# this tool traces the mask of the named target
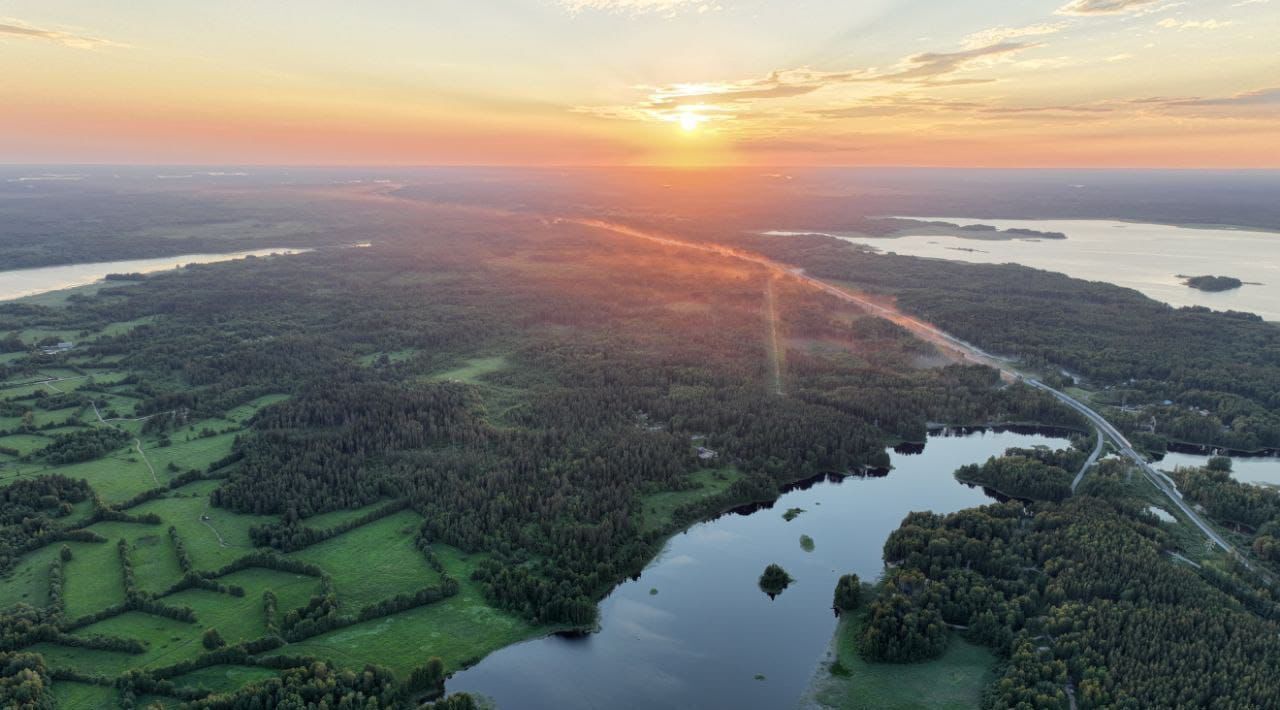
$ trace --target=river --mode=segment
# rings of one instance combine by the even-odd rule
[[[307,249],[271,248],[255,250],[216,254],[190,254],[165,257],[63,265],[4,271],[0,271],[0,301],[13,299],[92,284],[102,280],[106,275],[114,273],[148,273],[172,269],[192,264],[199,264],[233,260],[253,256],[265,256],[273,254],[292,254],[308,251]]]
[[[782,708],[796,706],[836,629],[830,601],[837,578],[848,571],[872,581],[881,575],[883,542],[910,510],[949,512],[993,502],[983,491],[954,481],[953,471],[962,464],[983,461],[1011,446],[1068,445],[1066,440],[1035,432],[979,431],[960,434],[934,434],[918,454],[906,448],[890,452],[893,469],[887,476],[826,479],[784,494],[772,507],[726,514],[676,535],[637,580],[624,582],[601,602],[601,630],[581,637],[551,636],[501,649],[447,681],[449,692],[466,691],[493,698],[499,708]],[[756,582],[767,563],[779,563],[797,580],[774,600],[760,591]],[[805,510],[788,523],[782,514],[793,506]],[[801,534],[813,538],[812,552],[801,548]]]
[[[1088,280],[1103,281],[1135,289],[1154,299],[1176,306],[1202,305],[1217,310],[1235,310],[1255,313],[1270,321],[1280,321],[1280,233],[1226,228],[1195,228],[1105,220],[1022,220],[937,217],[912,217],[916,219],[944,221],[962,225],[985,224],[1003,229],[1020,228],[1066,234],[1066,239],[1023,239],[989,240],[933,235],[923,235],[880,238],[836,232],[822,232],[856,243],[899,254],[980,263],[1016,263]],[[1236,290],[1212,293],[1197,290],[1184,285],[1178,275],[1209,275],[1232,276],[1249,283]],[[773,232],[782,235],[798,232]]]

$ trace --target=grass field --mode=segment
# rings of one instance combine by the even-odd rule
[[[132,667],[158,667],[195,657],[206,651],[199,642],[204,627],[198,623],[190,623],[138,612],[128,612],[90,625],[73,633],[78,636],[106,635],[140,639],[149,646],[144,654],[111,653],[122,672]],[[109,652],[78,649],[67,649],[67,656],[78,669],[91,671],[101,667],[97,657]],[[86,664],[86,659],[80,658],[81,654],[94,657]]]
[[[328,659],[340,665],[359,667],[366,663],[378,663],[403,676],[432,656],[440,656],[450,672],[503,646],[550,633],[551,628],[534,626],[519,618],[493,608],[486,603],[479,585],[470,580],[470,574],[479,558],[467,556],[453,548],[438,545],[433,548],[445,567],[462,584],[458,594],[442,602],[344,628],[284,647],[278,653],[309,654]]]
[[[394,595],[393,591],[414,590],[436,583],[439,577],[427,564],[423,554],[414,546],[414,534],[422,518],[416,513],[405,510],[298,552],[294,556],[318,565],[332,575],[339,600],[345,611],[354,612],[365,606]]]
[[[178,489],[167,497],[143,503],[130,511],[139,514],[153,512],[161,516],[167,524],[159,527],[162,532],[167,531],[168,524],[174,526],[184,541],[187,550],[197,568],[207,570],[216,569],[243,556],[252,549],[248,531],[253,525],[273,522],[275,517],[244,515],[209,506],[208,493],[220,483],[216,480],[193,483]],[[225,544],[219,543],[219,534]],[[203,520],[201,516],[208,516],[208,520]]]
[[[145,454],[163,483],[167,483],[177,474],[170,469],[170,463],[181,472],[193,469],[205,471],[208,465],[230,454],[236,433],[219,434],[211,437],[201,437],[194,432],[180,432],[170,436],[173,443],[168,446],[161,447],[153,440],[144,442]]]
[[[49,376],[74,378],[50,385],[29,383],[0,390],[0,398],[30,406],[35,392],[51,394],[87,387],[109,423],[101,423],[90,406],[74,406],[53,410],[31,409],[34,425],[55,427],[28,433],[20,416],[0,417],[0,445],[17,450],[17,454],[0,454],[0,484],[52,473],[85,480],[110,505],[166,485],[182,471],[204,471],[231,452],[237,435],[246,430],[257,411],[288,398],[286,393],[269,394],[232,408],[219,417],[194,421],[168,433],[165,447],[159,434],[142,434],[144,422],[137,420],[139,383],[123,383],[130,373],[119,366],[120,356],[97,357],[81,347],[99,335],[121,335],[145,323],[141,320],[113,324],[96,333],[31,330],[21,335],[29,341],[51,335],[77,343],[77,349],[16,383]],[[169,527],[174,527],[196,570],[213,571],[253,551],[249,528],[279,521],[277,516],[245,515],[210,506],[210,496],[221,480],[198,480],[130,508],[128,514],[160,516],[162,524],[104,521],[87,526],[107,542],[67,542],[73,556],[64,564],[66,618],[75,619],[127,601],[117,541],[124,539],[139,590],[158,596],[184,577]],[[157,598],[166,606],[191,608],[197,621],[187,622],[132,610],[71,631],[76,636],[104,635],[142,641],[146,650],[138,655],[43,642],[27,648],[44,656],[49,667],[115,678],[132,669],[155,669],[206,654],[201,635],[212,627],[231,645],[268,635],[262,594],[269,589],[277,596],[279,619],[323,590],[320,578],[254,567],[229,574],[216,581],[245,590],[243,596],[195,588]],[[436,546],[439,557],[461,586],[460,593],[441,602],[353,625],[284,646],[274,653],[318,656],[355,671],[367,663],[387,666],[402,677],[432,656],[440,656],[452,671],[504,646],[552,631],[491,607],[470,575],[479,559],[445,546]],[[369,605],[441,582],[413,541],[422,517],[407,509],[288,555],[319,566],[331,577],[342,613],[352,614]],[[55,434],[111,426],[141,440],[141,453],[133,441],[94,460],[59,466],[20,458],[47,446]],[[0,607],[23,603],[39,607],[49,604],[49,567],[58,554],[61,541],[23,555],[0,584]],[[223,664],[174,678],[177,684],[223,692],[275,675],[273,669]],[[61,709],[116,707],[119,701],[115,688],[58,680],[53,689]],[[655,514],[668,520],[675,505],[723,490],[738,474],[696,473],[700,489],[656,497],[651,502]],[[504,356],[473,359],[429,379],[476,382],[509,366]],[[327,528],[349,522],[386,503],[382,501],[359,509],[332,511],[306,520],[309,527]],[[59,523],[70,530],[95,512],[93,501],[80,502]],[[138,705],[179,706],[171,697],[143,696]],[[486,396],[501,404],[504,386],[482,384]],[[394,363],[417,356],[415,349],[387,353]]]
[[[741,473],[731,466],[717,469],[702,469],[691,475],[691,479],[698,484],[697,488],[679,491],[664,492],[647,496],[643,500],[643,529],[647,531],[661,529],[671,524],[674,511],[680,506],[719,494],[741,478]]]
[[[71,478],[84,479],[108,502],[122,501],[148,489],[156,487],[156,483],[149,470],[130,443],[102,458],[86,462],[61,466],[48,466],[39,462],[29,463],[15,462],[0,470],[0,475],[6,483],[18,478],[26,478],[49,474],[60,474]]]
[[[64,590],[67,617],[75,618],[124,601],[125,597],[121,566],[114,539],[109,537],[107,543],[93,543],[75,542],[67,543],[73,552],[73,559],[66,564],[66,581]]]
[[[251,417],[264,407],[283,401],[290,397],[286,394],[270,394],[255,399],[248,403],[233,408],[226,413],[225,418],[229,420],[243,424],[247,422]]]
[[[10,574],[0,585],[0,607],[6,608],[20,602],[39,607],[45,606],[48,602],[48,569],[57,552],[55,546],[49,546],[24,556]]]
[[[504,356],[492,356],[494,357],[477,358],[469,360],[462,366],[432,375],[430,379],[445,381],[456,381],[474,383],[483,376],[506,368],[508,363]]]
[[[242,586],[246,592],[244,597],[197,589],[183,591],[165,598],[164,602],[178,606],[189,606],[196,612],[199,629],[216,628],[229,645],[267,635],[262,597],[264,590],[271,589],[278,597],[280,610],[284,611],[304,605],[312,595],[320,591],[319,581],[313,577],[254,568],[232,574],[218,580],[224,584]]]
[[[389,500],[384,499],[359,508],[351,509],[342,509],[319,514],[310,517],[305,520],[306,527],[314,529],[326,529],[349,521],[358,518],[387,504]]]
[[[274,670],[250,666],[222,665],[199,670],[173,678],[173,682],[180,687],[202,688],[215,692],[226,692],[233,691],[248,683],[273,677],[277,675]]]
[[[103,708],[118,707],[118,694],[115,688],[75,682],[61,681],[54,684],[53,693],[59,710],[97,710]]]
[[[865,709],[907,710],[942,709],[968,710],[981,706],[981,693],[994,679],[995,656],[986,649],[954,636],[943,656],[935,660],[909,664],[868,663],[860,657],[856,645],[863,618],[859,613],[844,616],[837,628],[835,643],[837,658],[828,677],[819,681],[815,698],[822,706],[844,710]]]
[[[42,435],[30,434],[15,434],[7,436],[0,437],[0,447],[8,448],[17,450],[21,456],[25,456],[51,443],[51,439]]]

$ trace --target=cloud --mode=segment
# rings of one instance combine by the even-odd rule
[[[1227,97],[1205,98],[1187,98],[1168,100],[1158,100],[1166,106],[1175,107],[1237,106],[1269,106],[1280,107],[1280,87],[1275,87],[1243,92]]]
[[[10,18],[2,18],[0,22],[0,39],[7,37],[13,37],[54,42],[72,48],[90,50],[106,47],[128,47],[128,45],[100,38],[58,30],[45,29],[32,26],[22,21]]]
[[[1125,14],[1145,9],[1159,0],[1072,0],[1055,11],[1060,15],[1083,15],[1087,16]]]
[[[572,14],[576,15],[584,11],[600,11],[620,14],[637,15],[655,14],[666,17],[673,17],[679,14],[689,12],[704,13],[722,10],[721,5],[713,0],[558,0],[558,4]]]
[[[1161,96],[1133,99],[1127,103],[1145,110],[1164,114],[1176,114],[1182,117],[1191,117],[1201,119],[1232,119],[1274,122],[1280,113],[1280,86],[1247,91],[1225,96],[1185,96],[1177,97]]]
[[[1235,21],[1222,21],[1213,19],[1205,20],[1179,20],[1172,18],[1167,18],[1157,23],[1157,26],[1165,29],[1188,30],[1202,29],[1209,30],[1220,29],[1234,25]]]
[[[854,105],[842,107],[817,109],[809,113],[823,118],[836,119],[913,115],[954,117],[959,116],[982,120],[1003,120],[1026,119],[1041,121],[1048,120],[1084,120],[1101,117],[1114,111],[1113,107],[1096,104],[1070,105],[1001,106],[979,101],[944,100],[925,97],[894,95],[873,97]]]
[[[1056,23],[1043,23],[1020,27],[997,26],[968,35],[963,42],[964,48],[973,48],[993,45],[1010,40],[1026,37],[1051,35],[1059,32],[1067,26],[1067,22],[1058,22]]]
[[[757,115],[778,114],[765,103],[803,96],[831,87],[866,84],[903,85],[932,88],[991,83],[993,78],[954,76],[973,67],[1006,60],[1011,55],[1040,45],[1021,42],[1000,42],[953,52],[933,52],[910,55],[888,68],[857,68],[841,71],[819,71],[806,67],[778,70],[758,78],[724,82],[677,84],[636,88],[647,93],[645,98],[633,104],[601,106],[576,106],[571,111],[609,119],[676,122],[691,113],[710,125],[721,125],[750,113]]]
[[[946,53],[923,53],[908,57],[905,62],[905,67],[896,72],[877,78],[884,81],[932,83],[934,79],[960,70],[979,60],[1013,54],[1040,45],[1021,42],[1000,42],[994,44],[972,48],[963,51]],[[975,83],[975,80],[962,80],[965,83]],[[945,82],[952,85],[959,82]],[[989,80],[976,80],[984,82]]]

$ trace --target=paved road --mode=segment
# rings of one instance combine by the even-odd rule
[[[1067,394],[1015,370],[1006,359],[991,354],[930,324],[897,310],[892,304],[876,300],[869,296],[850,291],[805,274],[803,270],[777,262],[760,255],[721,245],[686,241],[674,236],[646,231],[629,226],[596,219],[566,219],[560,220],[640,239],[727,256],[756,264],[776,274],[784,274],[893,322],[925,340],[940,346],[963,359],[995,367],[1007,381],[1020,381],[1050,394],[1088,419],[1100,431],[1099,444],[1105,436],[1115,442],[1122,455],[1136,464],[1146,477],[1180,509],[1189,520],[1202,531],[1211,542],[1236,557],[1249,569],[1254,569],[1237,550],[1202,519],[1183,499],[1172,479],[1152,466],[1111,423],[1091,408]],[[1073,489],[1083,474],[1083,470],[1073,483]]]
[[[1172,479],[1152,466],[1113,425],[1091,408],[1066,394],[1032,378],[1025,378],[1024,382],[1033,387],[1049,393],[1087,418],[1119,447],[1121,454],[1135,463],[1151,483],[1167,496],[1185,515],[1195,525],[1216,545],[1236,557],[1249,569],[1254,569],[1235,548],[1202,519],[1200,515],[1185,502]]]
[[[1094,465],[1101,453],[1105,444],[1106,438],[1101,429],[1095,426],[1096,436],[1096,443],[1094,449],[1077,474],[1074,478],[1071,484],[1071,490],[1074,493],[1088,470]]]

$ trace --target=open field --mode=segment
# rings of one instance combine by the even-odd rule
[[[54,684],[53,689],[58,709],[63,710],[96,710],[103,708],[114,707],[118,701],[118,694],[115,688],[83,683],[67,681],[61,681]]]
[[[422,518],[412,511],[402,511],[295,553],[298,558],[316,564],[331,574],[340,600],[346,610],[352,612],[390,596],[389,590],[414,590],[438,583],[438,575],[427,566],[422,554],[414,545],[414,534]]]
[[[867,708],[902,710],[946,709],[965,710],[981,706],[982,691],[993,681],[996,657],[989,651],[953,635],[949,647],[939,659],[925,662],[901,664],[869,663],[863,660],[857,650],[857,638],[861,630],[862,618],[857,612],[841,619],[834,644],[838,660],[830,667],[830,676],[817,680],[816,699],[826,707],[852,710]]]
[[[450,672],[477,661],[489,652],[510,644],[549,633],[555,629],[535,626],[513,615],[492,608],[484,599],[480,586],[468,578],[478,559],[446,546],[437,545],[432,547],[449,573],[461,582],[459,594],[441,602],[380,619],[376,619],[317,636],[285,647],[278,653],[311,654],[351,668],[374,662],[385,665],[398,674],[406,674],[430,656],[439,656]]]
[[[178,676],[172,680],[181,687],[203,688],[215,692],[226,692],[233,691],[248,683],[277,676],[275,670],[251,666],[221,665],[195,671]]]
[[[702,469],[689,476],[699,486],[686,490],[657,493],[645,497],[642,504],[643,518],[643,527],[646,531],[662,529],[671,524],[674,511],[681,506],[719,494],[743,476],[737,469],[729,467],[714,469]]]
[[[278,596],[280,609],[287,610],[303,606],[312,595],[320,592],[319,581],[309,576],[252,568],[218,579],[224,584],[242,586],[246,594],[242,597],[199,589],[188,590],[166,597],[165,602],[174,605],[191,607],[196,613],[200,629],[215,628],[229,645],[267,636],[263,606],[263,592],[270,589]]]
[[[472,359],[459,367],[431,375],[432,379],[438,380],[474,383],[484,376],[505,369],[508,364],[505,355]]]

